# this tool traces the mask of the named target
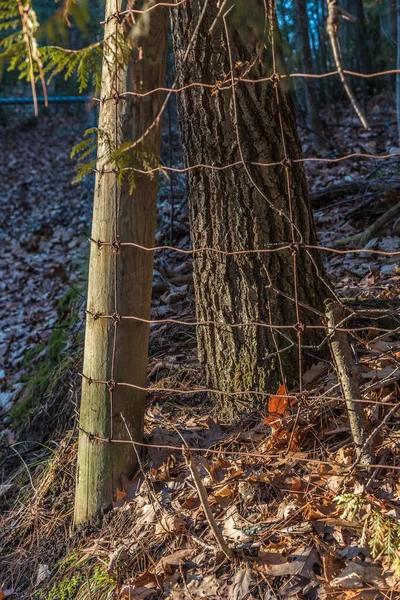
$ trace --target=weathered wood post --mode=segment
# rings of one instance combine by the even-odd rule
[[[105,12],[105,55],[103,61],[97,173],[95,187],[89,277],[87,315],[82,388],[75,510],[74,521],[77,526],[110,508],[120,482],[121,474],[132,478],[137,465],[135,449],[128,443],[111,443],[95,438],[129,440],[129,436],[120,414],[124,417],[134,441],[141,441],[146,391],[119,384],[125,383],[146,387],[149,329],[149,324],[123,318],[128,315],[149,320],[152,287],[153,253],[122,243],[131,242],[148,247],[154,246],[158,181],[146,174],[137,174],[133,193],[126,179],[120,186],[109,158],[105,157],[106,141],[111,139],[117,148],[123,143],[136,141],[148,130],[145,138],[146,150],[159,157],[161,138],[161,118],[154,124],[163,102],[163,92],[156,92],[144,97],[123,94],[127,92],[143,93],[165,85],[168,13],[163,6],[140,15],[134,12],[122,14],[127,8],[127,0],[107,0]],[[128,59],[120,44],[121,36],[130,44]],[[135,150],[139,167],[143,145],[139,144]]]

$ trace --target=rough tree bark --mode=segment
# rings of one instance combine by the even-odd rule
[[[124,142],[137,140],[153,122],[159,111],[163,100],[162,92],[141,98],[117,95],[129,91],[145,92],[165,84],[168,15],[165,8],[157,8],[146,15],[148,20],[139,20],[129,33],[129,42],[132,46],[127,63],[122,59],[110,37],[116,33],[116,26],[127,35],[132,22],[128,20],[118,25],[112,15],[127,8],[125,0],[107,0],[105,36],[113,48],[108,51],[103,64],[101,98],[115,97],[100,104],[99,129],[104,133],[99,142],[97,173],[95,187],[92,239],[115,244],[113,246],[92,243],[89,270],[88,303],[83,373],[75,512],[75,524],[80,525],[110,507],[120,484],[121,474],[131,478],[136,468],[136,454],[132,445],[98,441],[93,435],[101,438],[130,439],[121,416],[122,412],[134,441],[141,441],[142,434],[145,392],[118,384],[124,382],[140,386],[146,386],[147,357],[149,325],[131,320],[120,320],[118,315],[131,315],[148,319],[150,314],[153,260],[152,253],[127,246],[119,247],[119,242],[133,242],[145,246],[154,246],[158,181],[145,175],[137,175],[133,194],[127,181],[120,186],[116,184],[116,174],[111,172],[101,173],[102,168],[110,171],[113,166],[104,159],[106,135],[119,146]],[[146,138],[147,148],[159,155],[161,136],[161,122],[150,130]],[[94,383],[89,380],[116,381],[108,385]],[[115,315],[107,319],[102,315]],[[140,145],[138,159],[140,165]]]
[[[279,162],[285,157],[279,118],[280,110],[286,148],[290,159],[299,158],[301,153],[295,122],[291,93],[286,79],[279,83],[279,108],[273,82],[248,83],[240,82],[235,87],[238,121],[235,128],[235,106],[229,81],[231,65],[235,65],[235,77],[248,70],[248,60],[254,64],[245,77],[268,77],[272,72],[272,53],[270,40],[262,52],[262,38],[264,27],[264,1],[251,0],[251,12],[246,2],[238,2],[227,18],[232,58],[232,64],[223,20],[219,17],[209,34],[218,12],[217,2],[209,2],[201,19],[203,1],[193,0],[171,11],[177,76],[179,87],[194,82],[216,85],[214,92],[204,87],[192,87],[179,94],[179,110],[185,161],[188,167],[201,163],[221,167],[241,160],[242,152],[246,161]],[[254,322],[272,323],[276,325],[321,324],[320,316],[305,306],[321,311],[328,291],[317,271],[323,276],[320,257],[300,248],[297,252],[299,315],[296,314],[294,261],[291,248],[277,252],[221,256],[209,251],[196,254],[194,261],[194,281],[198,320],[216,320],[224,324]],[[192,244],[194,248],[211,247],[230,252],[265,248],[272,244],[292,241],[285,164],[264,168],[242,164],[222,170],[195,168],[188,173]],[[227,392],[255,389],[274,393],[285,375],[289,387],[299,379],[299,360],[296,331],[289,329],[279,331],[257,326],[236,327],[199,325],[197,332],[199,355],[205,369],[208,385]],[[291,183],[292,209],[296,240],[314,245],[316,237],[303,166],[297,163],[288,166]],[[319,330],[306,329],[302,337],[303,344],[312,344],[320,340]],[[238,401],[219,394],[218,410],[230,410]],[[277,26],[273,23],[278,65],[282,73],[282,57]],[[260,396],[247,394],[246,408],[260,403]],[[185,54],[195,27],[199,27],[197,37],[185,60]],[[277,346],[281,350],[282,372],[276,352]]]

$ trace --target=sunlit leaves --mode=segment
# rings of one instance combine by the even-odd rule
[[[100,89],[101,63],[104,42],[98,42],[77,50],[70,50],[55,46],[47,46],[39,47],[37,40],[47,31],[46,37],[51,38],[50,32],[54,26],[54,37],[60,39],[58,20],[63,20],[63,27],[67,27],[69,18],[79,27],[83,28],[90,20],[87,0],[66,0],[44,25],[40,27],[35,11],[30,3],[24,3],[25,36],[16,0],[0,0],[0,31],[7,31],[7,35],[0,40],[0,68],[6,61],[8,71],[19,71],[19,78],[29,81],[33,78],[37,79],[42,71],[49,83],[55,75],[62,74],[66,80],[76,75],[80,93],[89,87],[95,90]],[[26,47],[29,37],[29,48]]]
[[[76,74],[80,93],[91,85],[97,91],[100,87],[102,48],[100,42],[75,51],[69,50],[54,46],[46,46],[40,49],[40,54],[42,58],[44,66],[44,72],[47,77],[49,82],[58,74],[63,74],[65,80],[69,79]]]
[[[79,162],[77,168],[77,174],[75,180],[76,183],[94,171],[96,165],[113,170],[117,176],[117,182],[119,186],[125,181],[129,182],[129,186],[131,193],[136,185],[137,172],[140,170],[146,172],[150,178],[154,178],[154,170],[159,167],[157,155],[151,146],[144,140],[136,146],[129,142],[121,144],[117,147],[112,137],[106,131],[96,128],[89,128],[85,133],[82,141],[73,148],[71,154],[71,158],[77,158]],[[100,148],[97,158],[91,158],[88,162],[86,159],[94,155],[98,148]]]
[[[361,543],[367,543],[371,551],[372,557],[377,560],[383,559],[387,569],[391,568],[398,574],[400,574],[400,527],[396,521],[389,515],[383,514],[380,507],[377,507],[375,502],[370,502],[370,498],[366,498],[359,494],[347,492],[335,497],[334,500],[342,510],[342,518],[352,521],[357,518],[364,521],[364,526]]]

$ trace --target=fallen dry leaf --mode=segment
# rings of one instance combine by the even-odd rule
[[[285,564],[287,562],[287,558],[283,554],[283,549],[279,549],[276,551],[260,551],[258,556],[254,559],[253,566],[254,569],[265,573],[270,573],[271,569],[273,566]]]
[[[338,575],[345,565],[344,561],[328,553],[322,557],[322,563],[324,576],[327,582],[329,582],[334,579]]]
[[[279,424],[281,418],[287,415],[290,408],[295,402],[295,398],[287,398],[288,394],[287,390],[285,386],[281,384],[276,395],[270,397],[268,404],[268,416],[263,419],[264,423],[268,425],[273,429],[277,429],[281,426]]]
[[[120,598],[128,600],[144,600],[149,597],[154,595],[156,590],[150,588],[133,585],[128,584],[123,586],[120,593]]]
[[[232,496],[232,488],[228,485],[226,485],[221,488],[220,488],[215,491],[213,491],[212,495],[215,497],[227,498]]]
[[[170,533],[177,533],[186,531],[186,526],[184,520],[174,515],[164,515],[161,519],[157,524],[155,528],[155,535],[164,535]]]
[[[253,573],[251,569],[247,568],[243,568],[245,569],[240,569],[236,572],[229,591],[229,600],[242,600],[246,597],[247,599],[249,593],[252,581],[252,577]]]
[[[121,588],[119,597],[122,599],[133,600],[144,600],[152,595],[154,596],[158,588],[158,581],[154,574],[146,572],[139,576],[132,582],[127,583]]]
[[[281,564],[273,565],[270,570],[270,574],[274,576],[293,575],[298,575],[310,579],[315,577],[313,568],[315,564],[321,564],[318,552],[312,547],[303,545],[294,552],[290,554],[286,562]]]
[[[331,587],[345,589],[356,589],[368,585],[372,585],[376,588],[383,588],[387,587],[387,583],[383,577],[382,570],[379,566],[366,562],[361,564],[361,562],[349,562],[339,575],[330,582]]]
[[[192,548],[184,548],[166,556],[162,557],[159,563],[160,566],[165,569],[166,566],[180,566],[184,564],[188,558],[194,554],[195,550]]]
[[[51,573],[49,568],[48,565],[44,564],[39,564],[38,569],[37,577],[36,581],[36,585],[39,585],[48,578],[49,578]]]
[[[296,398],[288,398],[288,393],[285,385],[280,385],[277,394],[269,399],[268,406],[268,416],[263,419],[263,423],[269,426],[272,431],[272,435],[270,439],[267,443],[267,448],[280,447],[290,444],[289,450],[294,451],[299,447],[307,430],[298,428],[293,431],[289,431],[283,420],[291,414],[291,408],[296,402]]]
[[[124,474],[121,474],[120,480],[121,478],[122,489],[118,488],[116,492],[116,499],[113,503],[113,508],[116,509],[120,508],[126,503],[132,500],[135,496],[137,491],[140,484],[140,478],[136,476],[133,480],[129,480]]]
[[[244,542],[249,541],[250,538],[242,531],[239,524],[241,519],[239,514],[235,505],[233,505],[227,509],[222,532],[224,537],[237,542]]]

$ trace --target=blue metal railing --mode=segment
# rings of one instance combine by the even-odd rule
[[[54,96],[48,98],[49,104],[58,103],[85,103],[92,99],[90,96]],[[0,98],[0,104],[6,105],[15,104],[32,104],[32,97],[11,97],[9,98]],[[38,97],[37,100],[40,104],[45,102],[45,97]]]

